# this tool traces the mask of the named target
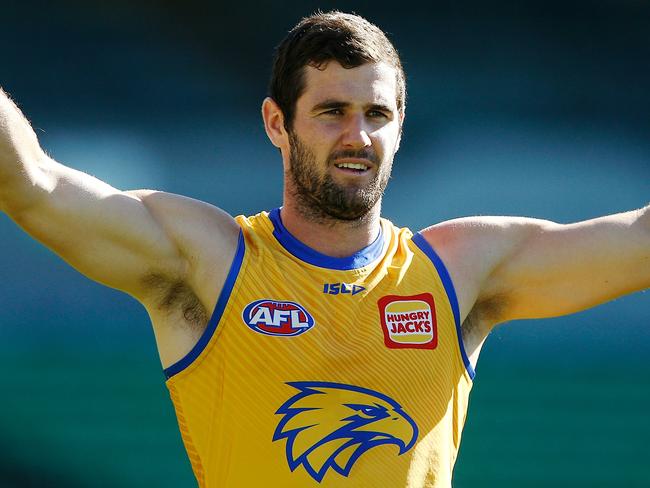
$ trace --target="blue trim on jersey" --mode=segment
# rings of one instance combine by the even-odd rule
[[[242,230],[239,234],[237,250],[221,292],[210,320],[205,330],[198,341],[188,354],[168,368],[164,369],[164,373],[167,379],[168,379],[185,369],[197,358],[206,347],[216,330],[230,296],[242,264],[245,250],[245,243]]]
[[[431,246],[420,233],[416,233],[411,240],[427,255],[434,265],[440,277],[448,297],[452,310],[457,333],[457,337],[463,362],[472,380],[475,378],[475,372],[466,353],[462,338],[462,333],[460,319],[459,307],[453,283],[449,274],[443,262]]]
[[[321,253],[313,249],[296,239],[283,225],[280,214],[280,207],[270,211],[269,218],[273,224],[274,228],[273,234],[281,245],[291,254],[301,260],[310,264],[323,268],[338,270],[350,270],[360,268],[369,264],[381,256],[384,246],[383,232],[380,225],[380,231],[378,236],[373,243],[355,253],[350,256],[341,258],[329,256]]]

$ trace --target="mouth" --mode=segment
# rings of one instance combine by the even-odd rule
[[[351,174],[363,174],[370,170],[372,166],[371,164],[363,160],[339,160],[333,165],[338,169],[346,173]]]

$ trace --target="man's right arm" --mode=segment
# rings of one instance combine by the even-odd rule
[[[120,191],[89,175],[57,163],[42,150],[30,125],[6,94],[0,90],[0,208],[28,233],[54,251],[75,268],[95,281],[129,293],[144,303],[149,299],[151,284],[150,275],[169,282],[185,282],[192,289],[204,289],[200,281],[204,279],[211,285],[210,279],[193,272],[203,257],[200,248],[207,232],[212,235],[211,244],[228,259],[236,225],[228,215],[207,204],[179,196],[149,191]],[[213,299],[209,296],[202,297],[197,296],[207,307]],[[214,261],[214,256],[207,256],[213,265]],[[221,241],[226,249],[218,249]]]

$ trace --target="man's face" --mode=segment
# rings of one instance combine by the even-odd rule
[[[318,219],[357,220],[367,214],[380,200],[391,173],[393,157],[398,147],[401,130],[401,121],[396,102],[397,89],[395,69],[384,63],[368,63],[356,68],[346,69],[332,60],[321,70],[309,66],[305,68],[305,91],[297,101],[294,122],[289,134],[290,146],[289,166],[287,170],[289,191],[296,199],[302,214]]]

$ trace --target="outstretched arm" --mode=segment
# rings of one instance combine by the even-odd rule
[[[28,233],[43,243],[84,274],[94,280],[129,293],[144,303],[151,300],[152,276],[174,283],[184,282],[192,289],[204,289],[198,270],[202,256],[198,248],[208,232],[215,248],[221,241],[226,248],[232,246],[235,225],[230,217],[211,206],[188,198],[151,191],[121,191],[89,175],[57,163],[42,150],[30,125],[8,96],[0,88],[0,208]],[[230,249],[223,249],[224,259],[230,258]],[[209,306],[210,297],[206,297],[203,304]]]
[[[573,313],[592,307],[620,296],[650,287],[650,206],[645,208],[566,225],[562,225],[549,222],[534,222],[524,231],[521,243],[513,248],[510,254],[503,258],[482,290],[485,297],[501,295],[506,299],[502,320],[549,317]]]
[[[641,209],[565,225],[543,220],[508,217],[477,217],[458,219],[439,224],[424,231],[425,236],[450,265],[465,317],[471,312],[489,327],[497,323],[515,319],[551,317],[573,313],[602,303],[622,295],[650,287],[650,206]]]

